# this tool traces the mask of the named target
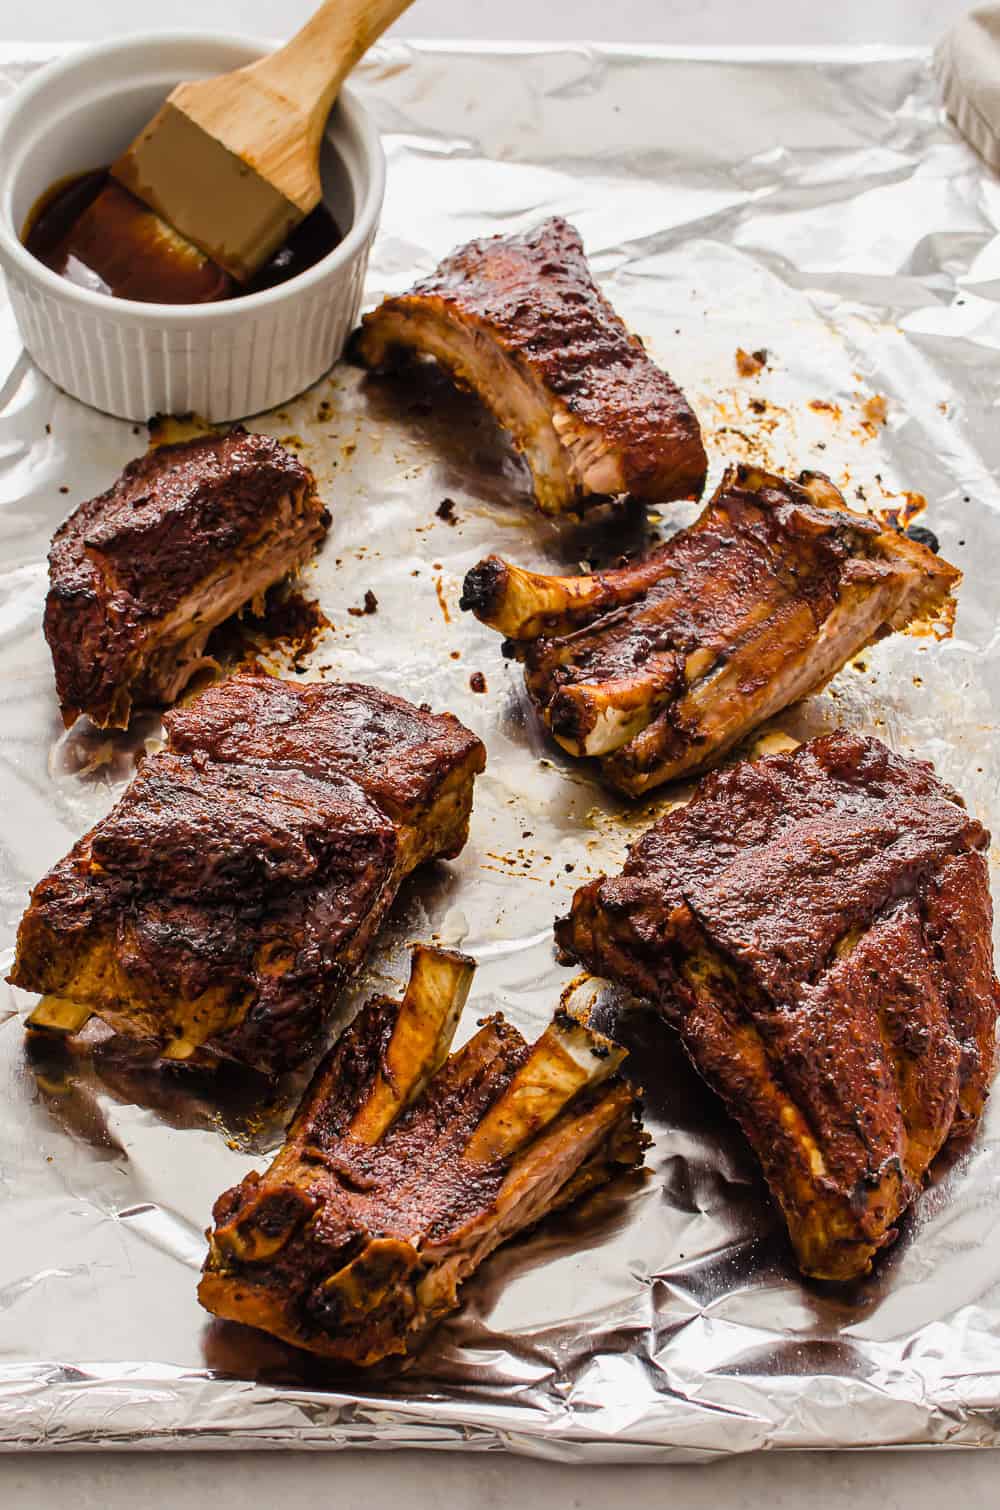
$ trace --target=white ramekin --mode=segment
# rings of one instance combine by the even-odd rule
[[[243,417],[283,403],[316,381],[339,357],[358,315],[366,266],[382,205],[385,169],[381,144],[367,111],[349,90],[343,90],[329,122],[323,148],[324,198],[346,236],[333,252],[287,284],[217,305],[135,304],[73,286],[29,255],[18,237],[32,205],[54,180],[110,162],[150,117],[177,81],[228,71],[264,54],[267,48],[248,39],[208,34],[165,34],[88,46],[41,70],[13,95],[0,112],[0,259],[21,337],[34,361],[60,388],[93,407],[130,420],[194,411],[212,421]]]

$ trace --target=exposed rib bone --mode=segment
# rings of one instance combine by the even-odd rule
[[[459,608],[473,612],[480,620],[510,639],[530,641],[546,635],[563,635],[595,617],[602,609],[622,606],[642,596],[664,573],[663,547],[641,561],[616,570],[565,577],[529,572],[493,554],[471,569],[465,579]]]
[[[461,954],[418,945],[412,951],[410,979],[381,1066],[368,1095],[350,1122],[350,1135],[364,1143],[377,1143],[407,1104],[416,1099],[446,1057],[467,998],[475,968],[475,961]]]
[[[618,570],[572,579],[529,573],[491,556],[468,572],[461,605],[508,636],[505,650],[523,661],[528,692],[556,740],[572,755],[599,757],[605,777],[631,796],[713,765],[723,753],[766,719],[825,683],[848,659],[874,640],[917,619],[947,621],[947,602],[961,574],[924,547],[849,509],[829,478],[806,472],[797,484],[749,466],[730,468],[699,520],[643,559]]]
[[[401,1004],[379,997],[368,1003],[318,1070],[272,1166],[262,1177],[253,1173],[216,1203],[209,1255],[199,1290],[201,1302],[216,1314],[263,1328],[311,1351],[365,1365],[410,1349],[427,1326],[458,1303],[458,1286],[496,1246],[641,1158],[635,1092],[616,1074],[625,1053],[562,1010],[533,1048],[501,1017],[489,1018],[458,1052],[440,1064],[472,964],[442,951],[421,948],[414,955],[414,976]]]
[[[27,1025],[33,1028],[69,1034],[77,1033],[87,1022],[93,1014],[92,1008],[88,1005],[54,995],[45,995],[27,1018]]]
[[[510,1157],[551,1123],[581,1090],[598,1086],[619,1068],[626,1056],[625,1051],[565,1013],[559,1013],[543,1034],[504,1092],[477,1127],[463,1154],[468,1161],[488,1163]]]

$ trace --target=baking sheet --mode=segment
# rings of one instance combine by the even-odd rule
[[[565,1460],[692,1460],[758,1448],[1000,1442],[1000,1097],[972,1149],[940,1172],[873,1278],[841,1291],[802,1283],[750,1153],[658,1021],[608,996],[597,1010],[618,1019],[647,1092],[648,1176],[626,1180],[492,1258],[412,1368],[348,1376],[199,1311],[194,1291],[213,1197],[265,1160],[279,1134],[237,1076],[210,1083],[136,1067],[113,1038],[75,1055],[27,1051],[20,1020],[33,1000],[4,986],[0,1030],[0,1446],[506,1448]],[[995,727],[1000,696],[996,606],[1000,575],[1000,434],[996,422],[1000,281],[998,183],[943,121],[926,56],[906,51],[692,54],[577,47],[484,49],[383,46],[359,74],[386,138],[389,192],[366,291],[370,301],[403,287],[461,240],[561,213],[576,222],[612,301],[686,390],[703,422],[716,476],[730,458],[829,471],[855,505],[916,511],[967,575],[952,640],[895,636],[776,726],[798,737],[843,723],[878,733],[897,749],[930,757],[994,830],[1000,826]],[[288,408],[253,423],[296,447],[315,470],[335,520],[323,556],[302,581],[331,619],[305,674],[360,678],[459,715],[489,746],[467,851],[409,883],[340,1020],[372,991],[400,988],[409,940],[437,936],[480,962],[460,1039],[482,1013],[502,1008],[524,1031],[538,1031],[572,974],[552,961],[551,922],[583,879],[614,866],[666,799],[627,808],[544,740],[496,636],[457,610],[463,572],[488,550],[549,568],[610,558],[685,521],[684,511],[601,510],[587,525],[552,524],[533,513],[524,472],[480,408],[438,380],[371,380],[345,365]],[[71,504],[104,488],[148,437],[60,396],[22,355],[6,305],[0,307],[0,762],[3,796],[0,908],[8,945],[32,883],[117,798],[156,719],[121,737],[61,728],[40,624],[48,538]],[[0,88],[7,92],[40,54],[12,48],[0,55]],[[759,376],[738,376],[736,348],[769,353]],[[378,612],[352,616],[370,588]],[[444,497],[453,499],[455,524],[435,514]]]

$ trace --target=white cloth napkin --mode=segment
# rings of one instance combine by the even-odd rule
[[[952,27],[939,44],[934,55],[934,64],[948,113],[965,137],[992,168],[1000,172],[1000,4],[978,6]]]

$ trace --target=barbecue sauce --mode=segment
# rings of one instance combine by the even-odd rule
[[[169,229],[154,213],[111,178],[109,170],[102,168],[56,182],[38,201],[29,215],[21,238],[28,251],[49,268],[75,285],[126,300],[178,304],[215,302],[240,297],[285,283],[314,265],[341,242],[341,232],[326,206],[321,204],[296,227],[286,242],[245,286],[240,284],[218,265]]]

